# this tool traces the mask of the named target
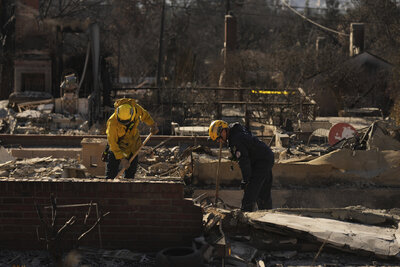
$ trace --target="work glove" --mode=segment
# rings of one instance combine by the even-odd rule
[[[246,189],[248,182],[243,180],[242,179],[240,186],[240,188],[244,190],[245,189]]]
[[[121,169],[125,169],[129,168],[129,166],[130,164],[128,159],[124,158],[122,160],[121,158],[120,165]]]
[[[159,130],[156,123],[155,123],[151,126],[150,131],[153,135],[154,135],[158,133],[159,131]]]

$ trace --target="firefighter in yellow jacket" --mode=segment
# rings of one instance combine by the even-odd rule
[[[139,120],[151,127],[151,132],[155,135],[158,131],[158,127],[148,112],[142,107],[136,103],[134,99],[126,98],[117,100],[114,104],[115,112],[110,117],[107,122],[107,127],[106,131],[109,149],[107,154],[106,175],[106,179],[113,179],[118,173],[120,169],[125,168],[124,178],[134,178],[137,169],[138,161],[137,155],[130,165],[129,160],[137,150],[138,150],[142,143],[138,129]]]

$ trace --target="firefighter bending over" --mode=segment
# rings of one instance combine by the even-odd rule
[[[142,107],[136,103],[134,99],[124,98],[118,100],[114,103],[115,111],[110,117],[107,122],[107,127],[106,131],[109,150],[106,155],[106,179],[114,179],[120,169],[125,168],[124,178],[134,178],[137,169],[138,161],[138,155],[134,158],[131,164],[129,164],[129,160],[140,147],[142,143],[138,129],[139,120],[151,127],[150,131],[155,135],[158,131],[158,127],[148,112]]]
[[[239,123],[229,124],[222,120],[216,120],[211,123],[209,127],[209,136],[214,141],[227,143],[230,149],[233,159],[238,161],[242,174],[241,188],[245,190],[242,201],[241,210],[247,212],[254,211],[257,203],[258,209],[272,209],[271,191],[272,181],[272,169],[274,162],[274,154],[270,148]]]

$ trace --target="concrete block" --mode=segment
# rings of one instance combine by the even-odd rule
[[[300,128],[301,132],[312,132],[316,130],[321,128],[324,129],[330,129],[332,125],[332,123],[328,121],[311,121],[307,122],[301,122]]]
[[[8,161],[14,160],[14,158],[9,152],[8,150],[3,147],[0,147],[0,163],[4,163]]]
[[[81,141],[82,149],[82,163],[87,169],[90,174],[97,176],[105,176],[105,168],[106,164],[101,159],[102,154],[104,151],[107,144],[107,140],[99,138],[85,138]]]
[[[193,158],[194,162],[193,167],[193,176],[195,179],[194,183],[199,184],[215,184],[217,174],[218,162],[217,158],[202,154],[193,154]],[[241,171],[238,163],[223,158],[221,160],[219,174],[219,179],[220,183],[225,185],[234,184],[240,184],[237,182],[241,181],[242,177]]]

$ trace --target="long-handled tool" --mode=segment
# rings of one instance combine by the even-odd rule
[[[127,166],[131,166],[130,165],[134,159],[138,154],[142,147],[145,145],[152,135],[152,133],[150,133],[146,138],[138,149],[134,154],[129,160],[129,165]],[[122,168],[119,172],[115,178],[117,179],[125,172],[126,168]]]
[[[220,142],[219,151],[219,156],[217,168],[216,181],[216,186],[215,199],[215,203],[213,204],[217,205],[219,198],[218,193],[219,195],[219,179],[220,165],[221,161],[222,147],[222,142]]]

